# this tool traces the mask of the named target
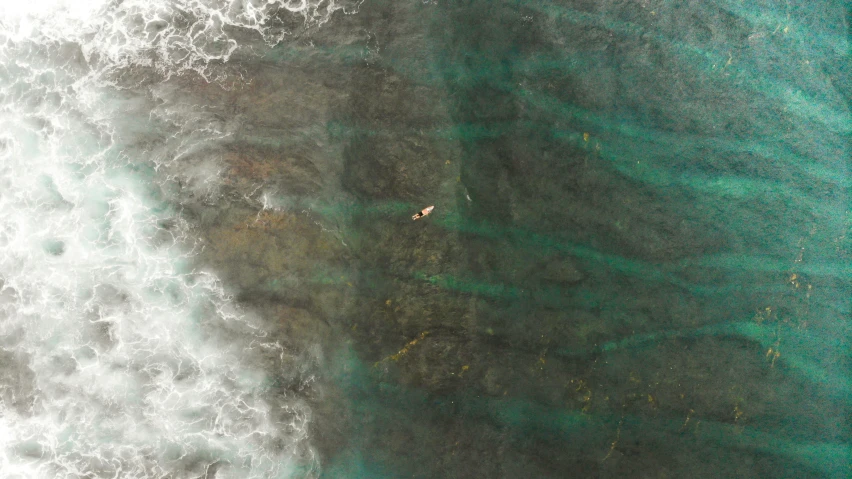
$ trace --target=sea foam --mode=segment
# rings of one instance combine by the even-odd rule
[[[353,11],[357,4],[313,1],[176,1],[72,2],[37,0],[6,9],[0,22],[0,297],[0,476],[12,478],[97,477],[200,477],[215,471],[217,477],[313,477],[319,466],[306,435],[311,411],[298,397],[273,397],[266,386],[276,373],[252,360],[251,348],[280,349],[279,369],[288,367],[287,353],[279,343],[267,340],[259,321],[237,308],[214,274],[188,269],[197,247],[183,219],[160,196],[156,168],[207,142],[215,142],[228,135],[227,128],[206,123],[187,106],[180,112],[151,114],[157,83],[184,72],[210,79],[210,66],[224,64],[239,46],[228,29],[250,30],[266,43],[276,43],[287,35],[285,15],[300,15],[304,23],[322,24],[335,10]],[[133,69],[151,72],[131,90],[119,86],[115,79]]]

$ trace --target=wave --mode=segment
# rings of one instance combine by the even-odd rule
[[[0,402],[0,474],[4,477],[202,477],[316,477],[320,465],[306,434],[312,411],[296,393],[282,393],[279,383],[308,384],[314,380],[299,363],[305,360],[266,334],[261,319],[239,309],[214,273],[190,270],[191,258],[199,251],[187,223],[163,198],[158,167],[228,135],[227,127],[205,116],[200,105],[157,106],[158,84],[172,76],[190,72],[209,80],[222,79],[210,66],[224,65],[241,45],[236,38],[247,32],[269,45],[282,41],[295,25],[319,26],[337,11],[353,13],[360,2],[308,1],[126,1],[84,3],[55,1],[27,2],[5,12],[0,23],[0,200]],[[141,92],[120,86],[116,79],[143,68],[149,88]],[[215,176],[215,165],[207,165],[204,174]]]

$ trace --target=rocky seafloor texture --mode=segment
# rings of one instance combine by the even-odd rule
[[[246,80],[227,89],[185,76],[168,80],[175,89],[229,124],[235,133],[214,151],[196,153],[221,157],[223,183],[216,195],[196,200],[189,184],[171,190],[205,245],[198,264],[217,271],[242,304],[268,320],[269,332],[300,360],[307,381],[295,381],[282,370],[281,394],[304,394],[312,409],[312,443],[320,454],[324,477],[495,477],[848,477],[850,470],[850,311],[849,112],[848,13],[841,2],[756,3],[628,1],[488,1],[438,2],[366,0],[355,15],[340,15],[255,57],[233,58],[230,63]],[[434,213],[413,223],[411,214],[434,203]],[[279,367],[270,353],[268,369]]]

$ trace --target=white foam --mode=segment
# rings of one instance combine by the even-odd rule
[[[79,45],[88,63],[97,73],[112,72],[134,66],[152,67],[166,77],[192,70],[209,80],[209,65],[227,62],[240,45],[232,33],[239,31],[253,31],[269,45],[274,45],[290,35],[293,16],[301,17],[304,26],[324,25],[336,12],[355,13],[363,0],[127,0],[119,2],[104,0],[36,0],[32,2],[13,2],[2,18],[5,41],[28,41],[46,44],[53,42],[72,42]]]
[[[167,76],[190,70],[205,74],[211,61],[226,62],[236,46],[225,27],[248,27],[270,42],[286,33],[268,24],[281,8],[303,15],[304,21],[322,22],[333,12],[335,2],[268,2],[158,1],[90,2],[37,0],[17,3],[0,20],[0,198],[0,477],[53,478],[60,477],[200,477],[210,468],[217,468],[217,477],[309,477],[316,474],[317,462],[306,436],[311,411],[299,398],[272,396],[268,386],[279,370],[297,366],[280,345],[268,339],[258,322],[237,309],[214,275],[186,270],[186,259],[195,253],[195,245],[179,215],[157,199],[153,168],[228,135],[227,126],[210,123],[186,106],[183,112],[167,118],[169,110],[151,117],[149,101],[112,88],[108,75],[142,65]],[[255,364],[257,348],[277,348],[281,353],[273,363]]]

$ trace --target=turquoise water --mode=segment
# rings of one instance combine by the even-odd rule
[[[839,2],[737,5],[732,3],[465,1],[407,5],[373,1],[363,13],[380,48],[376,59],[353,67],[349,105],[332,125],[334,137],[344,143],[345,185],[359,200],[346,212],[359,259],[357,312],[349,318],[352,349],[339,380],[352,402],[351,438],[326,473],[327,477],[837,477],[849,476],[850,325],[849,98],[847,9]],[[406,214],[436,203],[435,214],[417,225],[406,221]],[[408,15],[420,19],[411,32],[399,25]]]
[[[30,6],[0,18],[0,326],[0,435],[8,452],[0,455],[1,477],[403,478],[852,477],[850,305],[852,270],[850,7],[838,0],[766,2],[393,0],[280,2],[159,0],[103,3],[87,9],[57,0],[55,14]],[[432,214],[413,222],[412,215],[433,204]]]

